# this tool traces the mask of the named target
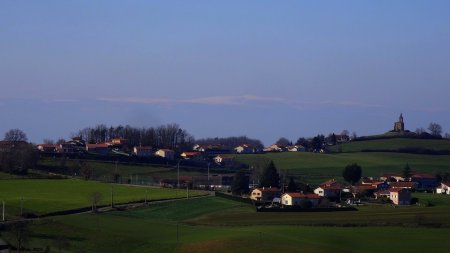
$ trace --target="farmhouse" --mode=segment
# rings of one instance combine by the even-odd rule
[[[155,155],[161,157],[165,158],[169,160],[173,160],[175,157],[175,152],[173,150],[167,149],[158,149],[160,150],[156,151]]]
[[[153,151],[151,146],[135,146],[133,149],[133,153],[135,156],[142,157],[149,157],[153,156]]]
[[[37,149],[42,152],[46,152],[51,153],[57,152],[58,148],[59,145],[55,144],[39,144],[38,146],[37,144]]]
[[[436,193],[441,194],[449,194],[450,196],[450,181],[443,181],[440,186],[436,188]]]
[[[279,189],[275,187],[271,187],[267,188],[268,187],[263,187],[261,188],[255,188],[251,193],[250,198],[255,201],[262,202],[271,202],[274,198],[279,197],[280,197],[281,193],[280,189]]]
[[[288,146],[287,148],[287,151],[292,152],[304,152],[306,151],[305,147],[304,147],[300,145],[296,145],[292,146]]]
[[[238,146],[234,148],[235,152],[239,154],[250,154],[254,153],[254,149],[248,145],[247,144],[243,144],[243,145]]]
[[[220,164],[221,165],[233,163],[235,161],[235,157],[231,156],[228,156],[218,155],[213,158],[213,159],[216,164]]]
[[[276,145],[278,144],[274,144],[268,147],[263,150],[265,152],[282,152],[286,150],[286,148],[282,146]]]
[[[300,206],[309,201],[310,202],[312,207],[314,207],[318,205],[319,204],[320,196],[316,194],[308,194],[300,193],[294,192],[296,193],[284,193],[281,197],[281,204],[284,206]]]
[[[109,145],[105,143],[102,143],[98,144],[87,144],[86,147],[86,151],[92,153],[105,155],[108,154],[109,150]]]
[[[343,188],[343,185],[337,182],[333,179],[331,180],[329,180],[320,184],[319,187],[314,190],[315,191],[313,192],[319,196],[332,198],[340,196],[340,194]]]
[[[180,156],[182,157],[180,158],[187,159],[193,159],[198,157],[202,155],[201,154],[200,152],[183,152]]]
[[[410,205],[411,203],[411,193],[410,191],[406,189],[397,188],[395,189],[390,189],[390,194],[389,199],[396,205]]]
[[[412,182],[416,182],[417,184],[417,188],[435,188],[438,184],[437,179],[434,175],[430,174],[423,173],[419,173],[417,174],[413,174],[410,181]]]

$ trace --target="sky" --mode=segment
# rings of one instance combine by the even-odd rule
[[[340,132],[345,129],[360,136],[378,134],[391,130],[400,113],[404,115],[406,128],[413,131],[420,127],[427,128],[431,121],[442,125],[444,132],[450,132],[450,1],[381,0],[377,1],[266,1],[262,0],[132,1],[99,0],[95,1],[37,1],[3,0],[0,4],[0,135],[12,128],[19,128],[26,132],[30,141],[38,143],[45,139],[67,138],[82,128],[99,124],[149,127],[169,123],[177,123],[197,138],[237,136],[244,135],[262,140],[268,146],[282,136],[295,142],[298,138]]]

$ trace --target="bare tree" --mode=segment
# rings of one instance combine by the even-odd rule
[[[426,130],[425,129],[421,127],[422,128],[417,128],[415,132],[416,134],[420,135],[426,132]]]
[[[442,133],[442,128],[438,123],[432,122],[431,122],[428,128],[428,131],[429,129],[431,135],[435,136],[439,136],[440,137]]]
[[[42,143],[51,145],[55,144],[53,140],[51,139],[47,139],[47,138],[42,141],[44,142]]]
[[[89,195],[89,199],[91,203],[92,207],[92,212],[97,212],[97,208],[99,203],[100,203],[102,196],[100,192],[93,192]]]
[[[281,137],[276,143],[277,145],[285,147],[290,145],[292,144],[287,138]]]
[[[27,242],[29,240],[30,232],[27,222],[15,222],[17,223],[13,223],[8,227],[10,233],[14,239],[17,244],[17,248],[19,253],[22,252],[23,244]]]
[[[444,138],[446,139],[450,139],[450,133],[445,133]]]
[[[28,140],[26,134],[22,130],[18,129],[11,129],[5,133],[5,135],[4,140],[7,141],[15,142],[24,141],[26,142]]]

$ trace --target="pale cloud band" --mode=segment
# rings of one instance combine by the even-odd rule
[[[106,97],[98,98],[97,101],[120,103],[146,104],[161,105],[195,104],[212,105],[283,105],[293,107],[298,109],[302,109],[306,107],[317,106],[338,106],[361,107],[382,107],[381,105],[364,103],[356,101],[327,101],[309,102],[289,99],[278,97],[267,97],[251,95],[245,95],[241,96],[215,96],[186,99],[162,98],[148,98],[126,97],[114,97],[116,98]]]

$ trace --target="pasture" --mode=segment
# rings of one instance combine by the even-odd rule
[[[293,176],[309,183],[317,183],[332,178],[341,178],[344,167],[349,164],[356,163],[362,167],[362,172],[363,176],[371,176],[376,177],[380,176],[384,173],[395,172],[401,172],[406,164],[408,163],[412,171],[432,173],[439,173],[450,172],[450,156],[438,155],[420,155],[400,153],[384,153],[370,152],[350,153],[324,154],[304,152],[284,152],[282,153],[273,153],[250,155],[238,155],[237,158],[241,162],[254,166],[261,160],[273,160],[278,170],[288,176]]]
[[[176,252],[184,253],[191,252],[341,252],[425,252],[430,249],[445,252],[450,246],[450,242],[446,238],[450,232],[450,228],[426,228],[414,225],[408,227],[382,226],[369,227],[361,226],[344,227],[337,223],[326,227],[314,226],[302,226],[300,222],[291,222],[295,220],[308,220],[313,213],[295,213],[296,218],[290,218],[278,212],[277,217],[263,217],[247,221],[250,216],[264,216],[268,213],[255,213],[251,207],[240,203],[215,197],[211,197],[154,205],[145,208],[121,212],[117,212],[58,217],[42,220],[31,226],[31,239],[28,243],[29,247],[49,246],[56,250],[60,246],[63,252]],[[399,215],[413,210],[396,210],[392,208],[390,212],[385,209],[380,219],[387,218],[395,212]],[[338,213],[314,213],[322,219],[333,216]],[[343,212],[347,220],[351,220],[354,214],[363,211]],[[232,222],[222,221],[223,214],[228,214]],[[434,209],[422,207],[423,210]],[[270,222],[262,222],[268,218]],[[212,221],[206,224],[204,220]]]
[[[401,149],[410,148],[425,149],[437,151],[450,151],[450,140],[444,139],[421,139],[396,138],[392,139],[384,139],[361,141],[354,141],[338,145],[331,147],[332,152],[360,152],[364,150],[367,151],[378,151],[385,150],[395,151]]]
[[[7,208],[7,214],[10,216],[17,216],[22,202],[24,212],[32,212],[38,214],[43,214],[58,211],[76,209],[91,206],[90,196],[94,193],[99,193],[101,197],[98,205],[105,205],[110,204],[112,191],[114,194],[114,203],[124,203],[134,201],[140,201],[145,199],[154,200],[166,199],[182,197],[186,196],[186,189],[181,189],[177,190],[173,189],[160,188],[101,183],[97,182],[72,179],[58,180],[49,180],[15,179],[0,181],[0,200],[5,201]],[[190,196],[197,196],[203,194],[201,191],[190,191]]]

